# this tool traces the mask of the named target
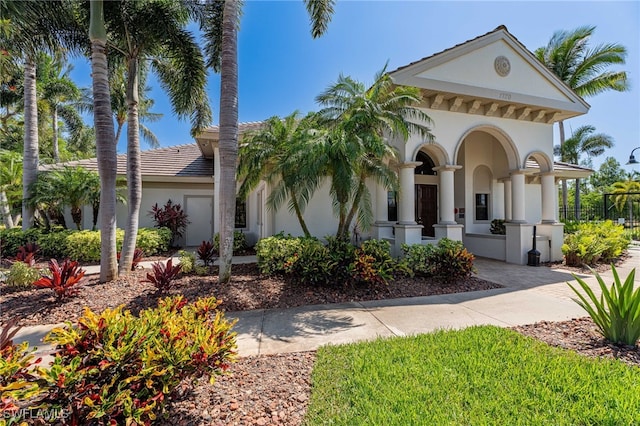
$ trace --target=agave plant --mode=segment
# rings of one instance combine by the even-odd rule
[[[614,265],[611,266],[614,279],[613,285],[609,289],[600,275],[596,271],[594,273],[603,294],[598,298],[585,281],[574,275],[574,277],[587,295],[582,294],[571,284],[567,283],[580,299],[572,299],[586,310],[605,338],[614,343],[635,346],[640,338],[640,288],[634,289],[635,268],[631,270],[623,284],[620,279]]]

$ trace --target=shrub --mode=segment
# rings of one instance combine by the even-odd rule
[[[178,238],[182,237],[189,223],[188,216],[182,208],[180,204],[175,204],[169,199],[162,208],[156,203],[148,213],[153,219],[157,228],[166,227],[171,231],[171,236],[170,245],[173,246]]]
[[[137,247],[134,250],[132,262],[131,266],[131,270],[134,271],[137,267],[144,257],[144,251]],[[117,258],[118,262],[120,261],[121,253],[122,252],[118,252],[117,254]]]
[[[505,220],[503,219],[494,219],[491,221],[490,230],[491,234],[501,235],[505,235],[506,233]]]
[[[464,247],[461,241],[455,241],[447,238],[443,238],[438,241],[437,245],[403,245],[402,248],[408,267],[412,269],[416,274],[424,276],[431,276],[446,282],[452,282],[469,277],[474,270],[473,262],[474,260],[474,255],[467,251]]]
[[[430,260],[432,256],[432,253],[435,249],[433,245],[427,245],[415,244],[411,245],[403,244],[402,246],[403,256],[408,268],[412,270],[418,276],[431,276],[431,267]]]
[[[586,310],[605,338],[613,343],[635,346],[640,336],[640,288],[634,289],[635,267],[629,274],[623,284],[620,279],[614,265],[612,263],[612,271],[614,278],[612,286],[608,288],[599,274],[594,272],[603,295],[598,299],[587,283],[577,276],[573,275],[582,289],[586,293],[586,297],[573,286],[567,283],[580,299],[573,300]]]
[[[171,229],[164,227],[159,228],[140,228],[138,231],[136,246],[143,250],[146,255],[156,255],[168,251],[171,244],[172,234]]]
[[[236,254],[240,253],[246,250],[247,248],[246,236],[242,231],[238,231],[234,231],[233,249],[233,253]],[[215,251],[219,253],[220,247],[220,238],[219,233],[215,233],[213,240],[213,246]]]
[[[36,255],[40,250],[39,246],[35,243],[28,243],[23,246],[20,246],[16,255],[15,259],[16,261],[25,263],[29,266],[34,266],[36,259]]]
[[[315,239],[307,238],[299,238],[300,244],[298,250],[286,260],[284,267],[285,272],[291,274],[297,278],[302,282],[307,284],[322,285],[336,281],[337,263],[334,261],[328,248],[319,241]]]
[[[212,243],[208,241],[203,241],[198,248],[197,251],[198,258],[203,262],[206,267],[212,264],[215,259],[215,251]]]
[[[64,257],[76,258],[69,255],[68,250],[67,237],[76,231],[69,230],[60,227],[56,227],[48,230],[48,231],[41,233],[37,241],[41,249],[41,255],[45,258],[66,258]]]
[[[49,270],[52,276],[43,276],[32,284],[40,288],[49,288],[53,290],[58,299],[74,296],[78,294],[78,290],[75,286],[84,278],[85,271],[79,267],[78,262],[65,259],[61,267],[55,259],[51,259],[49,263]]]
[[[41,276],[39,270],[26,264],[27,263],[17,261],[13,263],[6,277],[6,284],[11,287],[22,289],[28,288],[32,286],[34,282],[38,280]]]
[[[188,274],[194,271],[196,266],[196,258],[194,254],[185,250],[179,250],[179,265],[181,265],[181,273]]]
[[[374,259],[374,266],[380,276],[384,279],[385,283],[397,272],[407,273],[403,265],[391,256],[391,247],[389,242],[385,240],[372,239],[363,242],[360,248],[365,255],[371,255]]]
[[[565,256],[565,261],[568,266],[577,266],[583,264],[592,265],[599,261],[610,261],[621,255],[628,245],[630,241],[622,225],[618,225],[609,220],[601,223],[588,223],[578,224],[576,232],[566,235],[562,247],[562,251]]]
[[[285,272],[285,263],[289,261],[300,249],[303,242],[303,238],[294,238],[290,236],[284,236],[280,234],[265,238],[259,240],[255,247],[258,266],[261,272],[266,275],[270,275]]]
[[[40,230],[36,228],[29,229],[28,231],[22,231],[22,229],[14,227],[0,231],[0,237],[2,241],[3,250],[2,255],[5,257],[15,257],[18,251],[20,246],[24,246],[28,243],[37,243]]]
[[[138,317],[120,307],[97,314],[87,308],[75,327],[69,321],[65,327],[55,329],[44,339],[59,348],[51,368],[37,370],[47,385],[47,393],[41,401],[43,407],[60,407],[70,412],[70,424],[152,424],[162,414],[166,403],[183,380],[208,376],[212,384],[215,376],[223,373],[235,359],[236,351],[235,333],[231,331],[232,325],[217,308],[219,304],[214,297],[201,299],[189,304],[182,296],[161,300],[158,307],[141,311]]]
[[[473,262],[475,258],[473,254],[467,251],[464,247],[461,241],[456,241],[446,238],[442,238],[438,243],[431,259],[432,273],[434,277],[447,282],[454,282],[460,279],[468,278],[474,270]]]
[[[153,263],[152,266],[153,274],[149,273],[146,274],[147,279],[142,282],[150,282],[161,292],[167,292],[172,286],[174,281],[181,271],[182,265],[180,264],[173,266],[171,258],[165,264],[158,262]]]
[[[384,277],[376,266],[376,260],[372,255],[366,254],[360,249],[357,249],[355,253],[355,258],[349,268],[350,275],[356,282],[374,284],[387,284],[387,277]]]
[[[17,403],[31,398],[40,393],[40,387],[37,380],[37,376],[33,373],[33,366],[41,361],[33,356],[34,349],[29,349],[28,341],[16,346],[12,339],[19,330],[16,318],[8,323],[0,326],[0,418],[9,418],[8,424],[12,424],[11,414],[19,410]]]

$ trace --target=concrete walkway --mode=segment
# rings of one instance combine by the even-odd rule
[[[499,289],[444,295],[352,303],[305,306],[287,309],[259,310],[227,313],[228,318],[238,318],[235,330],[238,334],[238,346],[240,356],[271,354],[311,350],[327,344],[336,344],[374,339],[380,337],[401,336],[428,332],[441,328],[461,328],[474,325],[491,324],[505,327],[532,323],[544,320],[557,321],[586,316],[586,312],[571,300],[573,294],[566,282],[575,280],[569,271],[558,269],[512,265],[497,261],[479,258],[476,263],[478,277],[505,286]],[[37,347],[39,340],[52,326],[23,327],[15,341],[28,340]],[[632,269],[640,266],[640,247],[634,246],[629,249],[630,257],[617,270],[623,280]],[[594,290],[598,288],[596,280],[592,275],[582,275]],[[608,286],[612,283],[611,270],[602,274]],[[39,353],[45,354],[52,349],[39,344]],[[640,286],[640,270],[636,276],[636,286]],[[253,259],[243,258],[234,261],[249,261]]]

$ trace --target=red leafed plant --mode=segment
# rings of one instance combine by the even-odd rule
[[[133,272],[137,267],[144,257],[145,253],[142,249],[136,247],[133,254],[133,258],[131,268]],[[117,258],[118,262],[120,261],[121,253],[120,251],[118,254],[117,252]]]
[[[55,293],[58,299],[74,296],[78,294],[78,289],[73,287],[81,281],[85,274],[85,271],[79,267],[78,262],[65,259],[61,267],[55,259],[51,259],[49,263],[49,270],[52,276],[44,276],[34,282],[34,286],[41,288],[51,288]]]
[[[215,256],[215,252],[213,244],[209,241],[203,241],[198,248],[197,251],[198,258],[203,261],[204,265],[207,266],[214,262]]]
[[[150,282],[161,292],[168,291],[172,286],[172,282],[178,276],[181,271],[182,266],[179,264],[172,266],[172,259],[168,259],[166,265],[161,262],[156,262],[152,264],[153,273],[147,273],[147,279],[142,282]]]
[[[20,246],[16,254],[15,261],[19,261],[27,264],[28,266],[33,267],[35,264],[36,259],[35,256],[40,249],[38,245],[34,243],[28,243],[23,246]]]

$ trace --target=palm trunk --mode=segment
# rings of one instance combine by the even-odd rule
[[[138,60],[130,57],[127,68],[127,108],[128,112],[127,145],[127,177],[128,199],[128,215],[119,267],[119,274],[128,274],[131,269],[138,231],[139,215],[142,196],[142,188],[140,164],[139,122],[138,115],[139,102],[138,83]]]
[[[222,47],[220,75],[221,81],[220,104],[220,139],[219,143],[220,159],[220,222],[219,230],[220,236],[219,283],[228,283],[231,277],[231,272],[236,191],[236,167],[238,147],[238,75],[237,52],[237,22],[239,5],[237,0],[227,0],[224,5]]]
[[[34,225],[34,208],[28,205],[27,200],[31,197],[30,186],[37,179],[38,157],[39,144],[38,135],[38,121],[36,91],[36,67],[35,62],[32,57],[28,57],[25,62],[24,67],[24,138],[23,161],[23,191],[22,214],[23,217],[22,226],[23,231],[30,228]]]
[[[295,213],[299,222],[304,233],[305,237],[311,237],[311,234],[307,226],[303,216],[301,210],[297,201],[297,195],[294,189],[290,190],[290,194]]]
[[[567,183],[566,179],[562,179],[562,199],[563,215],[566,222],[567,217],[568,207],[568,192]],[[560,146],[563,147],[564,145],[565,139],[564,124],[562,120],[557,123],[559,124]],[[564,161],[564,158],[561,157],[561,160]]]
[[[348,238],[349,228],[352,221],[359,208],[360,201],[364,192],[365,186],[365,176],[361,175],[357,190],[354,198],[352,206],[345,220],[345,224],[343,230],[343,238],[346,239]]]
[[[117,132],[116,130],[115,140],[116,146],[120,138],[123,126],[123,124],[118,121]]]
[[[99,175],[101,184],[100,199],[101,244],[100,279],[102,283],[115,280],[117,276],[116,233],[116,190],[117,156],[109,88],[107,59],[105,49],[107,39],[103,17],[102,0],[91,0],[91,21],[90,26],[92,79],[93,85],[94,121],[96,137],[96,149]]]
[[[2,215],[4,224],[7,229],[14,227],[14,224],[8,200],[6,194],[5,190],[0,190],[0,214]]]
[[[52,133],[53,131],[52,140],[52,147],[54,163],[59,163],[59,157],[58,134],[58,125],[57,121],[58,121],[57,107],[54,107],[52,113]]]

